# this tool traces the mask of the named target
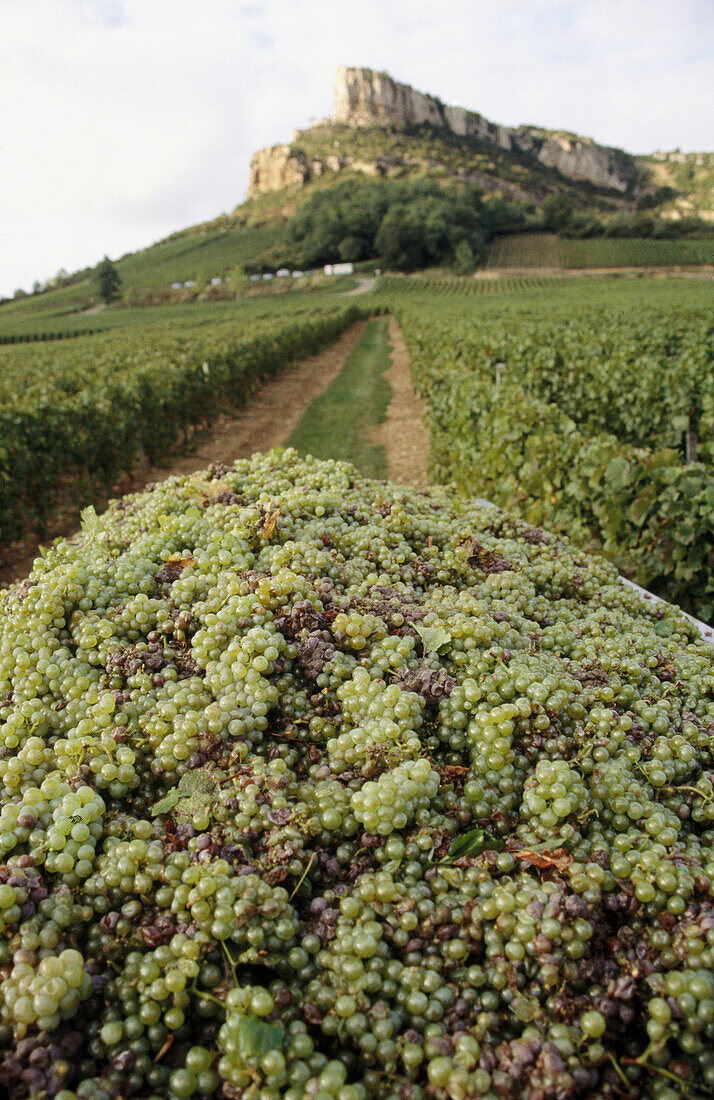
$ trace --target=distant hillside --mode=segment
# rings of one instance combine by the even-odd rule
[[[572,133],[529,126],[510,128],[489,121],[476,112],[452,106],[370,69],[341,68],[337,71],[333,117],[294,134],[290,143],[258,151],[252,159],[247,200],[229,213],[177,232],[162,241],[116,260],[125,301],[165,300],[172,283],[194,281],[200,286],[243,265],[248,270],[274,269],[285,263],[300,266],[302,257],[289,245],[292,221],[320,195],[347,181],[431,181],[462,192],[475,185],[491,203],[504,199],[520,208],[514,226],[496,225],[496,234],[511,229],[554,229],[566,236],[622,236],[702,235],[702,222],[714,223],[714,153],[657,152],[640,157]],[[92,268],[67,277],[47,291],[4,304],[4,313],[23,314],[52,311],[58,316],[77,312],[97,300]],[[562,203],[575,217],[575,228],[540,217],[548,203]],[[627,221],[610,235],[608,222]],[[660,219],[659,226],[647,227],[642,218]],[[671,262],[696,263],[694,250],[689,258]],[[621,254],[611,245],[607,255]]]
[[[658,153],[639,158],[617,148],[603,146],[584,136],[532,126],[510,128],[491,122],[472,110],[444,105],[442,101],[369,69],[341,67],[336,75],[333,117],[294,134],[291,142],[256,152],[250,168],[249,198],[277,192],[294,195],[301,188],[349,174],[388,178],[419,176],[476,183],[487,192],[499,191],[508,198],[540,204],[550,193],[565,194],[575,205],[609,211],[642,205],[675,218],[687,213],[714,220],[714,155],[705,153]]]
[[[675,220],[692,215],[714,223],[714,153],[685,153],[678,150],[671,152],[656,152],[650,155],[635,158],[640,174],[638,197],[640,208],[649,207],[661,215]]]
[[[188,228],[144,249],[128,254],[115,262],[122,281],[121,291],[125,301],[141,300],[154,291],[166,292],[174,282],[194,281],[199,285],[230,272],[238,266],[250,265],[255,261],[270,260],[274,249],[276,257],[281,255],[280,247],[285,235],[284,217],[276,221],[261,214],[261,223],[246,225],[244,218],[224,214],[213,221]],[[93,269],[87,269],[62,280],[62,284],[41,293],[5,303],[4,310],[23,315],[52,309],[59,315],[75,312],[96,300],[96,288]]]

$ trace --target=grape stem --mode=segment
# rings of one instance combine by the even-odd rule
[[[238,982],[235,963],[225,943],[222,939],[220,942],[226,956],[231,972],[235,984],[237,985]]]
[[[701,1098],[701,1100],[705,1100],[703,1093],[693,1092],[687,1081],[672,1072],[661,1067],[652,1065],[642,1060],[647,1053],[645,1050],[645,1054],[634,1059],[630,1058],[622,1058],[623,1063],[630,1065],[635,1065],[650,1072],[658,1074],[678,1084],[682,1089],[684,1094],[688,1096]]]
[[[612,1064],[619,1077],[628,1090],[630,1089],[631,1083],[628,1079],[622,1068],[613,1054],[607,1051],[607,1057]]]
[[[311,868],[317,854],[314,851],[311,855],[307,865],[301,876],[289,897],[290,902],[302,885]]]
[[[164,1043],[156,1055],[153,1060],[153,1064],[159,1063],[160,1061],[169,1050],[173,1044],[174,1040],[173,1034],[169,1034]]]
[[[688,791],[701,797],[705,804],[714,804],[714,798],[710,795],[693,786],[685,785],[680,785],[678,786],[670,786],[663,788],[668,791]]]
[[[226,1005],[222,1001],[210,994],[197,988],[194,983],[191,988],[192,992],[201,997],[212,1001],[224,1010]]]

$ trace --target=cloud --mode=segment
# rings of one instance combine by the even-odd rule
[[[0,205],[0,249],[0,294],[50,275],[61,266],[72,269],[142,246],[176,229],[232,208],[244,198],[250,157],[255,149],[289,139],[292,130],[330,113],[334,69],[341,63],[370,66],[506,124],[529,122],[575,130],[634,151],[712,147],[711,117],[702,109],[712,82],[712,33],[710,0],[628,0],[440,0],[300,0],[266,0],[262,4],[217,0],[24,0],[0,5],[0,96],[6,105],[0,137],[3,178]]]
[[[123,4],[118,0],[82,0],[81,8],[84,18],[90,23],[95,22],[99,25],[111,28],[124,25],[127,21],[127,16]]]
[[[264,31],[257,30],[250,33],[250,41],[259,49],[264,50],[268,50],[276,45],[276,37]]]

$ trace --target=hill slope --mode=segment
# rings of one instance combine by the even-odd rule
[[[164,295],[173,282],[197,281],[199,285],[240,265],[275,268],[290,259],[284,247],[288,222],[313,194],[348,179],[437,180],[442,186],[473,184],[486,193],[538,207],[550,196],[561,196],[573,210],[595,210],[607,216],[636,209],[674,220],[691,215],[714,222],[714,154],[670,152],[637,157],[578,135],[531,126],[509,128],[492,122],[475,112],[447,105],[373,70],[340,68],[337,73],[333,117],[294,134],[291,143],[257,151],[252,160],[247,201],[211,221],[182,230],[145,249],[117,260],[125,300],[149,299],[157,291]],[[8,316],[46,314],[48,320],[77,312],[96,300],[92,268],[68,277],[48,292],[3,305],[3,330],[16,331]]]
[[[291,192],[345,172],[380,177],[425,176],[474,182],[488,191],[500,191],[511,199],[540,202],[551,193],[565,193],[575,205],[611,210],[643,201],[648,208],[660,208],[674,217],[690,212],[714,219],[714,156],[706,153],[658,153],[638,158],[620,149],[599,145],[590,138],[564,131],[553,131],[534,126],[505,127],[464,108],[444,105],[441,100],[394,81],[388,74],[361,68],[339,68],[336,75],[333,117],[308,129],[295,132],[291,142],[256,152],[251,165],[248,196],[255,197],[282,191]]]

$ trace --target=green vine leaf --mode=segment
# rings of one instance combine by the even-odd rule
[[[416,623],[416,629],[422,640],[424,652],[441,654],[447,651],[451,640],[451,634],[439,626],[435,627],[425,627]]]
[[[448,863],[460,858],[477,855],[486,850],[500,850],[503,846],[502,841],[496,836],[480,826],[476,826],[464,834],[454,839],[447,854],[440,862]]]
[[[152,807],[152,816],[157,816],[161,814],[168,814],[178,802],[181,796],[177,787],[171,791],[162,799],[154,803]]]
[[[261,1058],[271,1051],[282,1049],[285,1033],[284,1026],[277,1024],[269,1024],[259,1017],[255,1016],[242,1016],[239,1021],[237,1038],[238,1042],[238,1053],[241,1061],[249,1063]]]
[[[191,819],[194,814],[202,810],[208,810],[214,802],[217,786],[214,780],[202,770],[195,770],[183,776],[178,785],[162,799],[152,806],[152,816],[174,812],[174,817]]]
[[[105,542],[107,534],[103,527],[101,520],[97,514],[94,505],[89,505],[80,512],[80,523],[82,532],[87,536],[87,543],[93,544]]]

